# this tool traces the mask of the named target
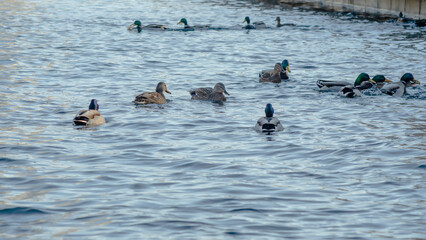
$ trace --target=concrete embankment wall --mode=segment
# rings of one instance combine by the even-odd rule
[[[426,0],[277,0],[278,3],[305,6],[336,11],[351,12],[382,15],[392,17],[398,17],[399,13],[402,12],[404,17],[418,20],[419,19],[426,19]]]

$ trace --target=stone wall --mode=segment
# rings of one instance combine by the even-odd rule
[[[277,0],[279,3],[295,5],[308,6],[315,8],[319,8],[327,10],[340,11],[344,11],[362,13],[382,15],[393,17],[397,17],[401,11],[405,17],[417,20],[420,19],[426,19],[426,0]]]

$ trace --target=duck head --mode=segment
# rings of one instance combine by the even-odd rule
[[[413,78],[415,77],[410,73],[406,73],[401,77],[400,82],[401,82],[405,85],[408,86],[412,86],[416,84],[420,84],[421,83],[417,80]]]
[[[275,20],[277,23],[278,25],[280,22],[280,17],[276,17],[276,20]]]
[[[213,91],[219,93],[224,93],[228,95],[230,95],[226,90],[224,84],[222,83],[218,83],[214,86]]]
[[[377,75],[375,76],[374,76],[372,80],[377,83],[391,82],[390,80],[386,79],[387,78],[383,75]]]
[[[275,74],[279,74],[280,73],[282,69],[282,65],[280,63],[276,63],[274,66],[274,72]]]
[[[167,87],[165,83],[164,82],[160,82],[157,84],[156,91],[157,92],[163,94],[161,93],[165,92],[169,94],[171,94],[171,92],[167,90]]]
[[[246,16],[243,22],[243,23],[247,22],[247,24],[250,24],[250,18],[247,16]]]
[[[98,110],[99,108],[99,106],[96,99],[92,99],[89,106],[89,110]]]
[[[288,59],[287,61],[286,59],[282,61],[281,66],[282,64],[282,69],[285,70],[289,71],[287,72],[291,72],[291,71],[289,67],[289,64]]]
[[[266,106],[265,111],[266,117],[270,118],[273,117],[274,111],[274,110],[271,104],[269,102]]]
[[[181,23],[185,25],[185,26],[188,25],[186,18],[181,18],[179,22],[176,24],[181,24]]]
[[[354,86],[357,86],[361,84],[362,82],[367,81],[371,82],[371,83],[375,84],[375,82],[374,81],[370,79],[369,75],[365,73],[363,73],[359,74],[359,75],[355,81]]]

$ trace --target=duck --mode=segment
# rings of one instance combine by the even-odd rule
[[[276,27],[278,28],[284,26],[297,26],[294,24],[281,24],[281,22],[279,21],[281,21],[280,17],[276,17],[276,20],[275,21],[277,22]]]
[[[167,88],[166,84],[163,82],[159,82],[156,87],[156,91],[154,92],[145,92],[135,97],[134,103],[137,104],[164,104],[166,103],[166,99],[163,93],[164,92],[171,94],[171,93]]]
[[[342,87],[349,86],[355,86],[355,87],[366,81],[370,82],[374,84],[375,83],[374,81],[370,79],[369,75],[366,73],[363,73],[359,74],[354,83],[354,84],[349,83],[351,82],[343,81],[336,81],[318,80],[316,83],[320,90],[333,90],[337,91],[341,90]]]
[[[144,26],[142,26],[142,24],[140,20],[137,20],[132,23],[132,24],[128,26],[128,30],[130,30],[137,29],[139,33],[142,29],[159,29],[163,30],[166,29],[165,25],[155,24],[151,24]]]
[[[191,30],[200,29],[206,29],[210,27],[210,25],[196,25],[192,26],[188,25],[187,19],[185,18],[181,18],[179,22],[176,24],[184,24],[184,30],[191,31]]]
[[[191,99],[199,100],[203,100],[214,101],[219,102],[226,101],[226,96],[225,98],[224,94],[230,95],[226,90],[225,86],[224,84],[219,82],[212,88],[208,87],[195,89],[190,91]]]
[[[90,103],[89,108],[88,110],[82,110],[77,113],[73,120],[73,124],[77,126],[97,126],[105,123],[105,118],[100,114],[99,110],[99,106],[96,99],[92,99]]]
[[[282,67],[280,63],[276,63],[272,72],[271,71],[267,71],[262,73],[259,78],[259,82],[267,82],[278,83],[282,82],[281,76],[280,75]]]
[[[374,85],[378,89],[382,88],[385,82],[392,82],[383,75],[377,75],[373,77],[372,81],[372,82],[368,81],[364,81],[359,84],[360,85],[354,86],[349,85],[341,88],[338,94],[341,96],[345,97],[354,98],[352,97],[362,96],[362,95],[361,91],[364,90],[372,88]]]
[[[289,65],[289,64],[288,60],[284,59],[281,64],[281,66],[280,75],[281,79],[288,79],[289,77],[288,73],[291,72]],[[271,75],[274,72],[275,66],[274,69],[262,70],[262,71],[259,75],[259,79],[265,73],[269,72]],[[280,63],[277,63],[274,65],[278,64]]]
[[[414,86],[416,84],[420,84],[420,82],[414,78],[414,76],[410,73],[405,73],[401,78],[399,82],[395,82],[389,83],[382,87],[381,90],[382,93],[397,97],[399,97],[403,96],[406,92],[406,88]]]
[[[246,16],[243,22],[243,23],[247,23],[247,25],[241,28],[246,29],[251,29],[262,28],[266,28],[266,24],[263,22],[254,22],[252,26],[250,23],[251,22],[249,17],[247,16]]]
[[[272,104],[268,103],[266,106],[265,111],[265,115],[267,116],[263,117],[259,118],[259,119],[254,127],[256,131],[263,132],[271,132],[280,131],[284,130],[284,128],[280,122],[279,118],[273,117],[274,111],[274,107],[273,109]]]

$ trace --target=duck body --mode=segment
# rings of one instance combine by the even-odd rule
[[[92,99],[88,110],[82,110],[77,113],[73,120],[73,124],[77,126],[96,126],[106,123],[105,119],[98,110],[99,106],[96,99]]]
[[[225,98],[224,93],[228,95],[230,94],[227,92],[223,83],[218,83],[212,88],[208,87],[195,89],[190,91],[191,99],[197,100],[218,101],[226,101],[226,96]]]
[[[277,22],[276,27],[279,28],[285,26],[297,26],[294,24],[287,24],[289,23],[285,24],[281,24],[281,22],[279,21],[281,21],[280,17],[276,17],[276,20],[275,21]]]
[[[151,104],[164,104],[167,102],[165,97],[163,93],[164,92],[171,94],[171,92],[167,90],[167,86],[164,82],[160,82],[157,84],[156,91],[154,92],[145,92],[135,97],[134,103],[137,104],[144,104],[142,105]]]
[[[151,24],[144,26],[142,25],[141,21],[137,20],[135,22],[128,26],[128,30],[132,30],[136,29],[139,33],[140,31],[141,33],[142,29],[149,29],[154,30],[159,29],[157,30],[162,30],[166,29],[165,25],[157,24]]]
[[[374,81],[370,79],[369,75],[365,73],[360,73],[362,74],[359,74],[354,83],[354,84],[349,83],[351,82],[341,81],[336,81],[318,80],[316,83],[318,87],[321,91],[326,90],[331,90],[340,91],[342,87],[350,86],[355,87],[356,87],[362,84],[363,82],[368,81],[374,84],[376,83]]]
[[[284,130],[284,128],[277,117],[273,117],[274,110],[271,104],[269,102],[266,106],[265,111],[265,115],[267,116],[259,118],[254,127],[256,131],[269,133],[271,132],[280,131]]]
[[[249,17],[248,16],[244,19],[243,23],[247,23],[247,25],[242,27],[244,29],[259,29],[266,28],[266,24],[265,23],[260,21],[256,22],[252,22],[254,23],[252,24],[249,23],[251,22]]]
[[[420,82],[413,78],[415,77],[410,73],[406,73],[401,77],[400,82],[393,82],[385,85],[381,88],[381,92],[385,94],[397,97],[399,97],[403,96],[406,92],[406,88],[410,86],[414,86],[416,84],[420,84]]]
[[[291,72],[290,67],[289,69],[289,64],[288,60],[283,60],[281,64],[280,75],[281,79],[284,80],[289,79],[289,74],[287,73]],[[275,66],[274,69],[262,70],[260,74],[259,75],[260,79],[263,74],[268,73],[271,75],[275,72]],[[277,63],[274,65],[278,64],[280,63]]]
[[[192,26],[188,25],[188,23],[186,19],[187,18],[181,18],[181,20],[176,24],[184,24],[184,26],[183,30],[188,31],[192,31],[196,29],[198,30],[205,29],[209,29],[211,25],[207,24],[209,25],[196,25]]]
[[[259,78],[259,82],[267,82],[278,83],[282,82],[281,73],[281,65],[280,63],[276,63],[273,71],[262,71],[262,73]]]

